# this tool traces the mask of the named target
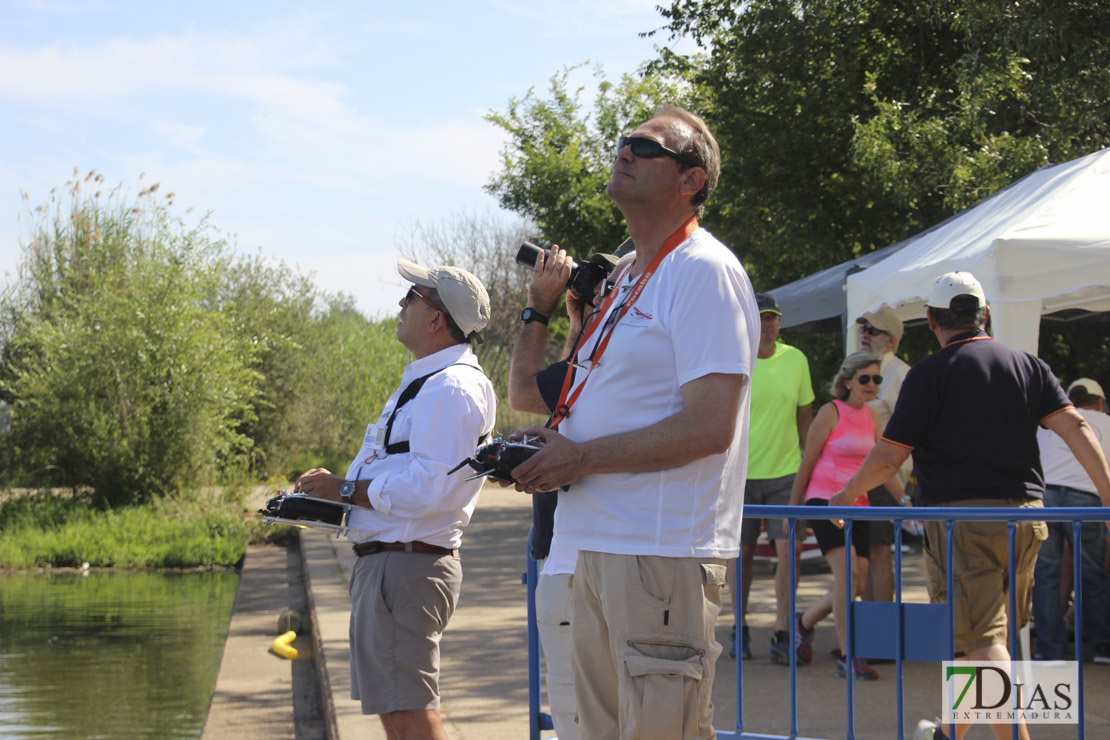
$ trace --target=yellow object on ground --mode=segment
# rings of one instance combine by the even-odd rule
[[[272,647],[273,652],[279,656],[291,660],[298,658],[298,651],[290,645],[296,638],[296,632],[290,630],[274,639]]]

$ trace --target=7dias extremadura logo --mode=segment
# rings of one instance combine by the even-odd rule
[[[1038,662],[1034,661],[944,661],[942,667],[943,723],[977,723],[1074,724],[1078,722],[1078,665],[1073,661]]]

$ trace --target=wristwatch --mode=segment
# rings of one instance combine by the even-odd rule
[[[344,481],[340,487],[339,493],[343,503],[351,503],[351,500],[356,490],[356,483],[353,481]]]
[[[550,318],[542,314],[532,307],[526,307],[522,312],[520,317],[522,322],[526,324],[535,321],[547,326]]]

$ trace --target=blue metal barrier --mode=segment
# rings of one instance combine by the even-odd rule
[[[1018,521],[1050,521],[1071,522],[1075,615],[1082,615],[1081,546],[1081,524],[1086,521],[1110,521],[1110,508],[1054,507],[1040,508],[918,507],[821,507],[821,519],[844,519],[846,541],[850,541],[854,521],[886,520],[895,522],[895,602],[851,602],[847,611],[847,634],[845,662],[850,673],[854,657],[895,659],[897,678],[897,728],[895,737],[904,740],[904,713],[903,660],[942,661],[954,659],[954,611],[951,597],[945,604],[902,603],[902,522],[906,520],[946,522],[946,565],[953,562],[954,529],[956,521],[994,521],[1007,523],[1009,550],[1009,614],[1016,614],[1015,534]],[[540,711],[540,652],[535,610],[536,564],[530,555],[530,545],[526,551],[527,568],[521,579],[527,587],[528,624],[529,740],[540,740],[542,730],[553,728],[550,715]],[[743,660],[736,660],[736,731],[717,730],[717,740],[817,740],[803,737],[799,732],[796,651],[791,650],[789,672],[790,688],[790,735],[784,736],[745,732],[743,716]],[[745,506],[745,517],[789,519],[789,541],[794,541],[798,520],[815,518],[813,507],[766,506]],[[1078,665],[1077,738],[1084,740],[1083,640],[1082,617],[1074,622],[1075,659]],[[796,614],[797,549],[789,548],[790,595],[789,614]],[[847,679],[847,740],[854,740],[854,680]],[[1015,660],[1020,654],[1016,620],[1009,620],[1009,651]],[[846,594],[852,594],[851,549],[845,548]],[[946,567],[948,596],[953,595],[953,568]],[[789,624],[790,644],[795,644],[796,619]],[[740,614],[735,615],[736,631],[740,634]],[[947,727],[946,735],[955,737],[954,727]],[[1013,726],[1013,739],[1018,739],[1018,725]],[[907,644],[906,635],[912,633],[914,640]],[[894,623],[894,632],[882,627]]]

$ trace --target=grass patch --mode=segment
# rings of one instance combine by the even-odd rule
[[[222,499],[190,501],[160,500],[149,504],[99,510],[85,497],[39,493],[7,499],[0,507],[0,568],[80,567],[87,562],[90,567],[143,568],[214,568],[235,566],[240,563],[250,542],[287,542],[290,534],[271,527],[263,528],[259,519],[249,512],[245,516],[241,503]]]

